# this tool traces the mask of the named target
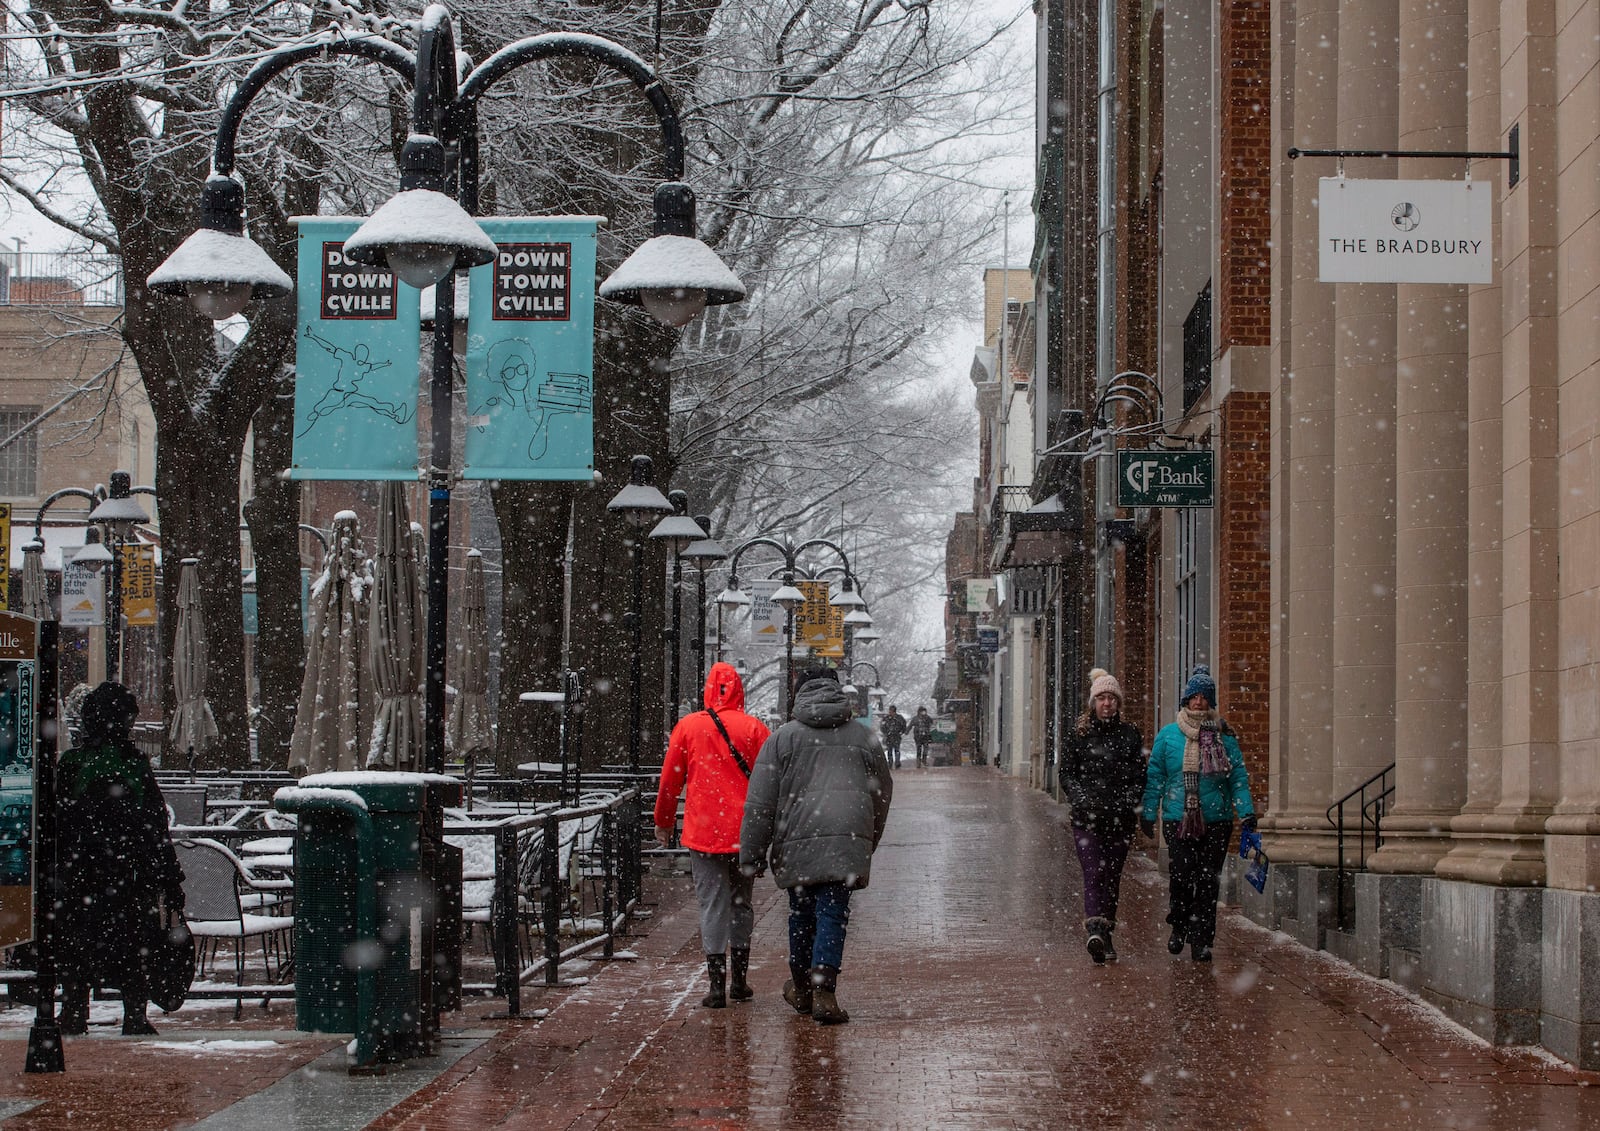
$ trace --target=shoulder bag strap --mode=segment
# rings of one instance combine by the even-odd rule
[[[752,772],[751,767],[735,746],[725,726],[716,712],[708,706],[707,711],[727,745],[730,753],[744,776],[748,779]]]

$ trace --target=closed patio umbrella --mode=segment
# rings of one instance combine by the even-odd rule
[[[474,548],[467,556],[456,651],[456,664],[452,675],[456,693],[448,721],[446,736],[448,749],[462,756],[471,767],[476,755],[491,749],[493,743],[488,704],[490,646],[485,582],[481,553]]]
[[[368,657],[378,702],[365,762],[366,767],[414,771],[421,768],[423,736],[420,688],[423,680],[424,628],[418,617],[419,605],[417,565],[414,559],[412,530],[401,483],[385,480],[380,489],[377,546],[368,639]]]
[[[52,615],[48,594],[48,585],[43,562],[44,547],[42,542],[31,540],[22,546],[23,564],[20,581],[21,593],[20,603],[16,611],[21,614],[41,621],[51,619]]]
[[[323,570],[311,588],[310,630],[306,666],[291,740],[289,769],[297,774],[363,769],[373,709],[366,643],[371,576],[361,541],[357,517],[351,510],[336,514]]]
[[[176,702],[170,737],[173,748],[193,765],[196,755],[212,747],[218,736],[218,728],[206,696],[208,648],[198,574],[199,560],[187,557],[181,564],[172,667]]]

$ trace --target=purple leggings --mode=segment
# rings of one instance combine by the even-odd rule
[[[1103,832],[1074,824],[1073,837],[1084,879],[1084,913],[1086,919],[1101,918],[1116,926],[1121,874],[1131,845],[1131,831]]]

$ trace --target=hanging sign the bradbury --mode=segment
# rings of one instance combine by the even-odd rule
[[[1340,283],[1487,283],[1493,281],[1493,183],[1437,180],[1357,180],[1334,177],[1319,181],[1319,281]]]

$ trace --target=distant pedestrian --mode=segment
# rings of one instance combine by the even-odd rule
[[[1245,828],[1254,829],[1256,822],[1247,773],[1237,736],[1217,712],[1217,688],[1207,666],[1199,665],[1193,670],[1181,694],[1177,720],[1161,729],[1153,744],[1148,765],[1141,828],[1146,836],[1154,836],[1154,823],[1159,816],[1169,855],[1169,953],[1179,954],[1187,941],[1194,961],[1211,961],[1220,877],[1236,815]]]
[[[161,905],[181,916],[184,900],[183,875],[170,839],[166,808],[152,768],[130,737],[139,706],[133,694],[119,683],[103,682],[83,699],[81,742],[60,757],[58,768],[60,902],[56,906],[56,954],[63,985],[60,1031],[69,1034],[86,1033],[91,986],[117,986],[123,999],[123,1035],[153,1035],[156,1031],[147,1019],[148,997],[146,959],[151,939],[162,931]]]
[[[704,710],[687,715],[673,728],[662,768],[654,817],[657,840],[664,844],[671,842],[680,790],[686,799],[681,844],[690,850],[690,863],[700,914],[700,930],[711,988],[701,1004],[710,1008],[725,1008],[728,997],[741,1002],[754,996],[747,979],[753,923],[752,895],[753,879],[739,868],[739,837],[749,779],[769,732],[766,725],[744,711],[744,686],[735,668],[719,661],[710,668],[703,691]],[[732,981],[727,981],[730,957]]]
[[[898,713],[896,705],[891,704],[885,716],[878,721],[887,758],[891,759],[893,767],[897,769],[901,767],[901,744],[907,729],[907,719]]]
[[[919,706],[916,715],[910,719],[909,728],[914,742],[917,766],[922,767],[928,766],[929,748],[932,735],[933,719],[925,706]]]
[[[1138,809],[1146,784],[1146,757],[1139,729],[1122,718],[1123,691],[1118,681],[1104,669],[1091,670],[1090,702],[1065,741],[1062,756],[1063,785],[1070,805],[1073,837],[1083,876],[1085,925],[1088,952],[1096,964],[1117,959],[1113,936],[1117,923],[1121,875],[1138,821]]]
[[[892,776],[880,742],[867,726],[851,718],[850,705],[831,668],[819,667],[806,670],[794,702],[794,717],[768,738],[751,779],[740,836],[740,863],[746,874],[754,875],[769,862],[777,885],[789,891],[789,979],[783,997],[795,1010],[828,1025],[850,1020],[836,999],[852,891],[868,886],[872,856],[883,834],[892,798]]]

